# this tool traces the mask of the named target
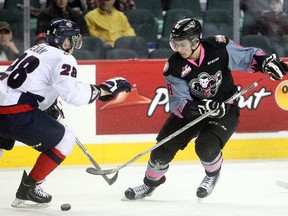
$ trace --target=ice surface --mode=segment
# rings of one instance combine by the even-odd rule
[[[113,185],[109,186],[101,176],[93,176],[85,172],[86,166],[61,166],[53,172],[41,186],[48,192],[53,195],[51,206],[46,209],[39,209],[35,210],[27,209],[16,209],[9,206],[14,199],[22,174],[24,168],[1,168],[0,171],[0,216],[37,216],[41,215],[46,216],[59,216],[63,215],[76,216],[170,216],[269,216],[288,216],[288,190],[279,187],[275,184],[276,180],[288,181],[288,160],[252,160],[250,161],[224,161],[222,168],[220,179],[212,194],[199,204],[196,195],[196,190],[204,176],[204,170],[199,162],[175,163],[171,163],[168,173],[166,175],[167,179],[166,183],[157,188],[152,196],[143,200],[133,201],[121,201],[127,188],[140,185],[144,176],[144,172],[146,168],[146,164],[133,164],[120,170],[118,179]],[[60,206],[64,203],[70,203],[72,207],[70,211],[65,212],[60,210]],[[117,164],[111,165],[102,165],[103,168],[115,168]],[[29,172],[31,168],[25,168]]]

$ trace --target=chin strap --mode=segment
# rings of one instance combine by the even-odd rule
[[[189,58],[193,58],[192,57],[195,51],[199,48],[200,44],[200,40],[199,38],[198,45],[193,51],[192,46],[191,47],[192,52],[190,56],[189,57]]]
[[[69,53],[70,53],[70,50],[74,47],[72,47],[69,49],[65,49],[64,50],[63,45],[61,45],[61,49],[66,52]]]

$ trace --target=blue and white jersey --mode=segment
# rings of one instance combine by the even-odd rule
[[[52,46],[43,43],[32,47],[27,50],[11,64],[0,78],[0,107],[11,107],[24,104],[25,105],[30,105],[33,107],[38,107],[42,110],[47,109],[55,100],[59,95],[66,103],[79,106],[88,104],[92,93],[90,84],[80,82],[77,78],[77,64],[76,60],[73,56],[62,50]]]

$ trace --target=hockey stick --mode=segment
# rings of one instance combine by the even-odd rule
[[[97,170],[101,170],[101,168],[89,153],[87,150],[77,137],[76,137],[75,141],[76,143],[83,152],[94,166]],[[109,185],[111,185],[117,180],[118,176],[118,171],[111,179],[106,176],[107,175],[102,175],[102,176]],[[62,112],[62,118],[60,118],[59,122],[64,125],[66,125],[64,119],[63,110]],[[58,110],[61,112],[61,109]]]
[[[77,137],[76,140],[75,140],[77,144],[87,157],[94,166],[95,168],[92,168],[94,169],[96,168],[97,170],[102,170],[100,166],[97,163],[92,157],[87,150],[83,145]],[[116,173],[111,179],[109,178],[104,174],[102,176],[109,185],[111,185],[116,181],[118,176],[118,172],[116,172]]]
[[[151,147],[134,157],[132,159],[125,163],[116,167],[117,168],[104,170],[91,167],[87,168],[86,171],[87,172],[91,174],[98,175],[105,175],[114,173],[125,167],[129,164],[135,161],[150,152],[169,141],[181,133],[199,122],[209,116],[217,110],[212,110],[202,115],[197,118],[176,131],[157,143],[157,144]],[[258,86],[259,82],[271,76],[266,76],[253,83],[241,91],[235,94],[224,102],[227,103],[236,99],[243,95],[252,89]]]

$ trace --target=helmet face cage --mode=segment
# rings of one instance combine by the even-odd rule
[[[73,22],[69,20],[63,19],[54,19],[56,20],[52,20],[48,26],[46,33],[47,37],[47,41],[49,45],[56,46],[56,47],[61,46],[61,48],[66,38],[69,38],[71,45],[77,49],[80,49],[82,45],[82,36],[81,36],[79,27]]]
[[[75,36],[71,36],[71,42],[74,48],[75,47],[77,49],[81,49],[82,45],[82,36],[83,35],[79,34]]]
[[[193,18],[189,18],[185,17],[183,18],[182,18],[176,23],[171,32],[169,39],[171,48],[175,51],[175,47],[174,45],[176,41],[189,40],[192,44],[193,47],[202,37],[202,27],[199,21]]]

